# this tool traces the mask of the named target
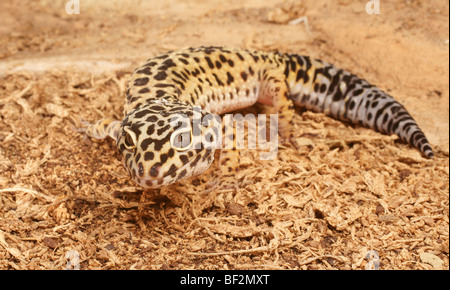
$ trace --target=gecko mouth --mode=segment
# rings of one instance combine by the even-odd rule
[[[161,178],[136,178],[135,181],[141,186],[145,188],[157,188],[174,183],[178,180],[175,176],[175,178],[169,175]]]
[[[145,188],[157,188],[175,183],[176,182],[181,179],[187,178],[192,176],[197,175],[203,172],[209,168],[210,163],[199,163],[196,167],[192,168],[191,165],[192,161],[179,168],[175,168],[171,169],[165,173],[162,177],[158,176],[154,177],[148,175],[143,177],[136,176],[134,179],[139,185]],[[159,167],[158,170],[159,171],[161,167]]]

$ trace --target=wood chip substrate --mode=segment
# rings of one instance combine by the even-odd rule
[[[160,1],[149,9],[143,1],[81,1],[80,14],[67,14],[64,1],[21,1],[0,2],[0,269],[367,269],[449,269],[449,98],[448,1],[400,1],[396,4],[381,1],[381,14],[366,14],[366,1],[239,1],[235,0],[211,1]],[[311,55],[353,72],[392,94],[410,111],[432,143],[436,156],[433,160],[424,159],[418,151],[394,137],[337,121],[317,112],[299,111],[294,120],[297,146],[280,145],[275,160],[260,160],[260,150],[242,150],[239,169],[234,177],[220,178],[218,161],[202,175],[159,189],[145,191],[130,180],[123,167],[113,141],[88,139],[82,132],[83,122],[93,122],[103,117],[122,118],[125,86],[135,67],[147,59],[169,50],[198,45],[218,45]],[[261,104],[238,112],[256,114],[264,109]]]

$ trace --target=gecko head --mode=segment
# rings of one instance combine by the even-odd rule
[[[123,163],[133,180],[145,188],[155,188],[171,184],[179,180],[197,175],[208,169],[214,159],[214,153],[220,141],[220,126],[217,121],[218,117],[201,110],[200,107],[194,107],[184,102],[166,102],[160,99],[145,105],[140,106],[129,113],[123,120],[117,142],[118,149],[123,158]]]

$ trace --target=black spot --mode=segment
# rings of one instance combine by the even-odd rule
[[[254,76],[252,75],[254,75],[254,71],[253,71],[252,67],[249,67],[249,71],[250,75]]]
[[[184,72],[181,72],[182,75],[186,81],[190,79],[189,78],[187,74],[183,71]]]
[[[155,130],[155,124],[151,124],[147,129],[147,135],[149,135],[149,136],[153,134]]]
[[[244,57],[239,53],[236,53],[237,57],[242,61],[244,61]]]
[[[152,152],[146,152],[144,155],[144,159],[145,161],[149,161],[153,160],[154,156],[154,153]]]
[[[230,67],[234,67],[234,63],[231,59],[227,61],[229,62],[228,63]]]
[[[181,155],[179,156],[180,160],[181,162],[182,160],[183,165],[187,164],[189,162],[189,158],[185,155]]]
[[[145,67],[145,68],[138,71],[136,72],[138,73],[147,75],[151,75],[152,74],[151,72],[151,68],[149,67]]]
[[[297,55],[296,58],[297,61],[300,66],[303,66],[304,64],[303,58],[302,57]]]
[[[220,69],[222,66],[221,62],[217,61],[216,60],[215,64],[218,69]]]
[[[163,164],[167,161],[168,157],[168,155],[166,154],[161,154],[160,159],[161,164]]]
[[[222,63],[224,63],[228,60],[226,58],[222,53],[221,55],[220,53],[219,58]]]
[[[183,58],[179,58],[179,62],[180,61],[184,64],[186,65],[189,64],[188,60],[187,60]]]
[[[234,77],[229,73],[231,72],[227,72],[227,84],[229,85],[234,81]]]
[[[149,108],[156,111],[164,111],[165,109],[164,107],[157,105],[155,105],[153,106]]]
[[[162,135],[164,132],[171,128],[171,126],[172,125],[168,124],[167,125],[158,129],[157,132],[158,136]]]
[[[159,170],[161,166],[161,164],[157,163],[155,164],[151,167],[150,172],[149,172],[152,177],[157,177],[159,172]]]
[[[187,171],[186,169],[181,172],[180,173],[177,178],[180,179],[182,179],[185,175],[186,177]]]
[[[209,69],[214,69],[214,65],[211,60],[207,55],[205,58],[206,62],[207,60],[208,66],[211,68]]]
[[[167,78],[167,73],[164,71],[159,71],[161,72],[157,72],[159,73],[155,75],[154,78],[157,80],[163,80]]]
[[[164,177],[170,175],[173,177],[177,176],[176,175],[176,170],[178,169],[175,164],[172,164],[168,171],[164,174]]]
[[[153,61],[145,64],[144,63],[144,67],[152,67],[156,65],[157,63]]]
[[[198,68],[196,68],[192,73],[193,76],[195,77],[200,74],[200,72]],[[202,82],[202,80],[200,79],[198,80]]]
[[[166,92],[162,90],[157,90],[156,95],[157,98],[160,98],[165,95]]]
[[[132,124],[131,128],[138,136],[141,133],[140,128],[141,127],[145,124],[141,122],[138,123],[136,123]]]
[[[154,115],[150,116],[146,119],[146,122],[148,122],[152,123],[157,121],[158,119],[158,117]]]
[[[356,104],[354,100],[352,100],[349,105],[349,109],[352,110],[353,110]]]
[[[185,82],[187,81],[187,76],[185,77],[177,72],[175,71],[171,73],[173,73],[173,75],[174,75],[178,78]]]
[[[294,73],[296,70],[296,62],[291,59],[290,63],[291,65],[291,69]]]
[[[314,76],[313,74],[312,82],[315,83],[318,75],[324,75],[324,68],[316,68],[314,71]]]
[[[173,81],[174,82],[178,84],[182,90],[185,90],[185,86],[183,82],[176,79],[172,79]]]
[[[144,88],[140,90],[139,89],[138,93],[142,94],[150,92],[150,89],[148,88]]]
[[[304,71],[301,69],[297,72],[296,78],[296,82],[297,82],[301,79],[303,78]]]
[[[161,139],[157,139],[153,141],[155,145],[154,146],[154,150],[157,151],[161,150],[164,145],[168,142],[171,136],[171,134],[167,134],[164,138]]]
[[[131,99],[130,89],[129,88],[126,90],[126,94],[127,100]]]
[[[303,95],[301,101],[302,104],[306,104],[307,101],[308,103],[310,96],[311,95]]]
[[[314,90],[315,92],[319,92],[320,86],[317,82],[314,86]]]
[[[159,88],[174,87],[176,87],[172,84],[171,84],[157,83],[159,84],[155,84],[153,87]]]
[[[309,70],[306,70],[303,76],[304,80],[304,83],[308,83],[309,81],[309,76],[307,72]]]
[[[210,53],[214,52],[214,47],[206,47],[205,49],[204,47],[204,52],[207,54],[212,54]]]
[[[198,64],[200,61],[200,59],[198,57],[194,57],[194,59]]]
[[[138,112],[135,114],[136,119],[137,118],[141,118],[145,116],[151,112],[148,110],[143,110]]]
[[[343,96],[342,97],[342,93],[341,90],[338,89],[333,97],[333,101],[335,101],[336,102],[341,100]]]
[[[144,140],[141,143],[141,149],[144,151],[146,151],[151,143],[152,143],[152,139],[150,138],[148,138]]]
[[[381,115],[382,114],[391,106],[396,104],[398,102],[394,101],[389,101],[391,102],[386,102],[382,107],[378,109],[374,119],[374,122],[375,126],[376,126],[378,119]],[[406,118],[409,118],[409,114],[406,112],[405,111]],[[399,120],[401,119],[397,119],[402,115],[398,115],[397,113],[396,119]],[[375,129],[376,132],[377,130],[377,128],[373,128]]]
[[[146,85],[149,81],[149,78],[147,77],[143,77],[145,78],[141,78],[135,79],[134,84],[136,86],[142,86]]]
[[[139,100],[141,98],[139,97],[132,97],[129,101],[129,103],[132,103]]]
[[[245,72],[241,72],[241,76],[244,81],[248,80],[247,79],[247,74]]]
[[[164,59],[168,57],[170,55],[166,54],[162,54],[164,55],[161,55],[157,57],[154,58],[158,59]]]
[[[362,89],[358,89],[354,91],[353,90],[353,95],[356,96],[358,96],[362,94],[364,90]]]
[[[213,75],[215,77],[216,81],[217,82],[219,86],[224,86],[224,84],[218,77],[214,72]]]
[[[203,155],[198,154],[200,155],[197,155],[195,159],[190,165],[191,168],[195,167],[200,160],[202,156]]]
[[[206,161],[204,160],[206,159],[211,155],[212,151],[211,149],[206,149],[205,154],[202,158],[202,162]]]

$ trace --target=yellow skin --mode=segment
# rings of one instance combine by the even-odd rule
[[[102,139],[108,136],[116,140],[118,149],[123,157],[124,165],[132,178],[144,188],[153,188],[171,184],[181,179],[200,174],[208,168],[213,160],[217,144],[206,148],[193,143],[197,134],[213,135],[210,121],[201,126],[194,121],[194,107],[201,108],[201,117],[212,114],[222,114],[251,106],[257,102],[273,106],[278,115],[279,134],[286,139],[292,138],[292,119],[295,112],[294,105],[325,113],[337,119],[368,127],[383,133],[394,134],[418,149],[428,158],[433,158],[432,149],[423,133],[405,108],[390,96],[357,76],[326,63],[303,56],[265,52],[256,52],[218,47],[200,47],[172,52],[150,59],[135,71],[128,83],[123,121],[104,119],[86,128],[87,136]],[[231,171],[238,158],[236,150],[223,150],[220,161],[223,172]],[[186,116],[185,121],[174,122],[174,116]]]

